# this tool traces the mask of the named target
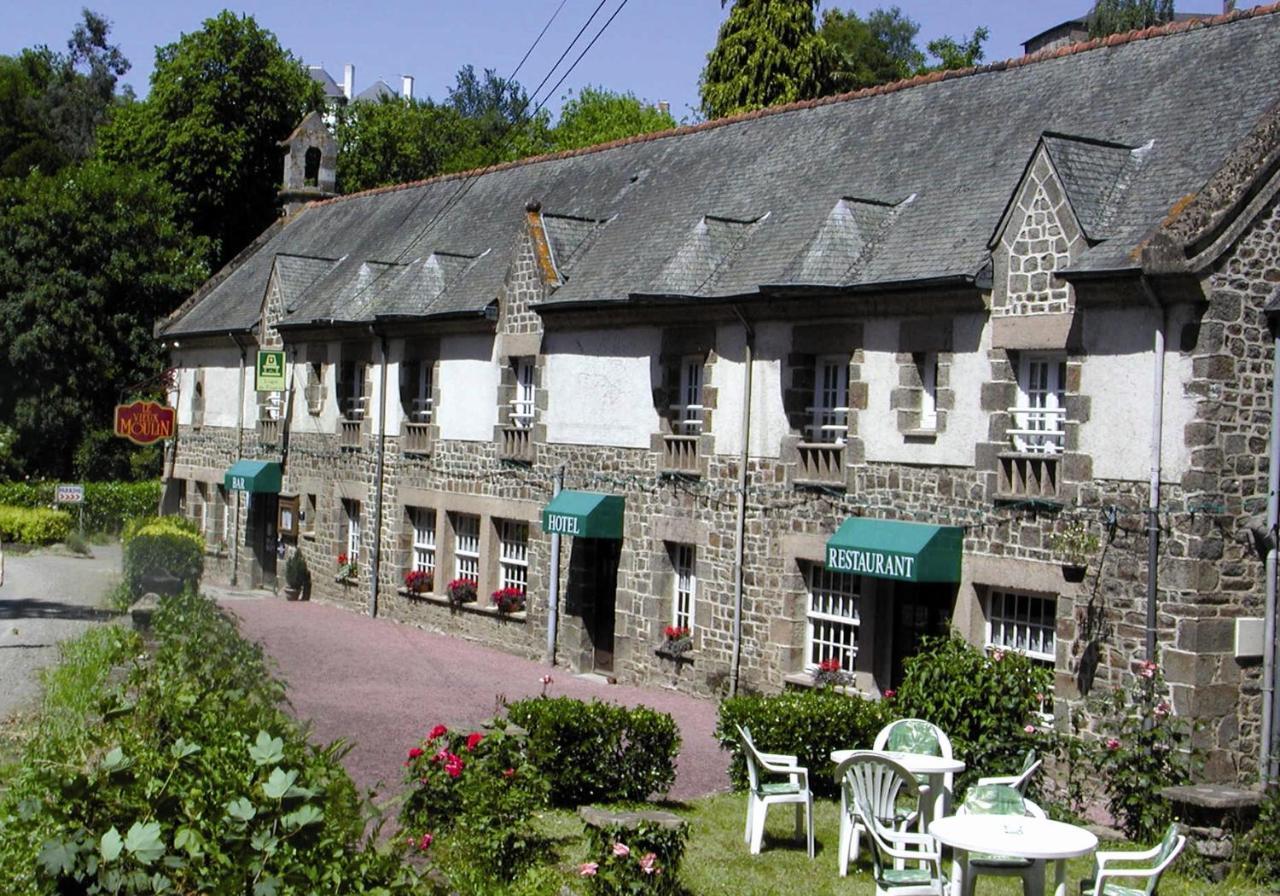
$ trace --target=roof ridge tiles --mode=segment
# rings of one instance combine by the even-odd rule
[[[544,162],[562,160],[655,140],[687,135],[765,117],[892,93],[941,81],[1003,71],[1091,51],[1280,13],[1280,1],[1270,4],[1213,16],[1178,21],[1041,50],[1035,53],[965,68],[930,72],[904,79],[835,95],[768,107],[695,124],[632,136],[591,146],[543,154],[398,184],[384,186],[310,203],[319,206],[410,189],[432,184],[475,177]]]

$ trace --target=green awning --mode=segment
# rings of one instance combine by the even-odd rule
[[[281,467],[278,462],[266,461],[239,460],[228,469],[224,476],[224,485],[228,491],[237,491],[278,494],[281,488],[282,476]]]
[[[592,538],[622,539],[624,501],[623,497],[587,492],[563,490],[544,509],[542,515],[542,528],[544,532],[564,534]]]
[[[919,582],[956,582],[960,581],[963,534],[963,528],[854,517],[847,519],[826,544],[826,569],[834,571],[890,579]]]

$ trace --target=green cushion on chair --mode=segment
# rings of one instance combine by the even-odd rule
[[[757,789],[757,794],[761,796],[793,794],[801,792],[801,788],[789,782],[762,783]]]
[[[1028,867],[1032,864],[1032,860],[1020,857],[995,855],[982,853],[972,853],[969,859],[971,865],[980,865],[988,867],[1015,868],[1021,868]]]
[[[1026,810],[1024,798],[1016,789],[1004,784],[984,784],[971,787],[965,797],[963,805],[966,811],[971,814],[994,815],[1008,815],[1025,816]]]
[[[929,723],[918,720],[906,720],[895,724],[889,734],[886,744],[887,750],[925,755],[942,756],[941,745],[932,727]]]
[[[905,868],[901,869],[883,868],[875,880],[884,889],[895,887],[926,885],[930,883],[933,879],[929,870],[917,868]],[[945,890],[947,876],[943,875],[943,885]]]

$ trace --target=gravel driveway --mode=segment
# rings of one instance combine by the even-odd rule
[[[513,700],[539,695],[542,676],[550,672],[554,679],[547,693],[589,700],[594,697],[628,705],[642,704],[671,714],[680,727],[683,742],[672,799],[685,799],[727,789],[728,758],[712,736],[716,720],[716,703],[665,690],[608,685],[459,639],[380,619],[373,619],[336,606],[205,589],[239,619],[243,635],[262,644],[288,686],[288,697],[298,718],[313,722],[313,737],[322,743],[341,737],[354,746],[344,763],[361,789],[377,789],[380,799],[398,792],[406,753],[436,723],[471,729],[495,715],[500,697]]]
[[[119,544],[93,546],[93,558],[70,556],[43,550],[18,555],[11,549],[5,552],[5,579],[0,591],[0,719],[34,703],[42,693],[37,671],[57,663],[59,641],[76,637],[95,623],[115,617],[101,608],[105,591],[120,578],[121,552]]]

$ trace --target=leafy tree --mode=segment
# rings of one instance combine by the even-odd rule
[[[815,26],[816,0],[735,0],[728,17],[720,28],[716,44],[710,53],[700,79],[701,111],[710,119],[778,104],[818,97],[830,92],[838,62],[837,54],[817,32]]]
[[[1161,24],[1171,21],[1174,16],[1174,0],[1098,0],[1089,17],[1089,37],[1095,38]]]
[[[449,89],[446,104],[451,107],[464,119],[467,136],[458,142],[458,149],[445,164],[445,170],[452,171],[471,169],[538,154],[550,149],[548,130],[549,115],[540,110],[534,113],[530,99],[518,81],[505,79],[491,69],[486,69],[482,77],[476,75],[473,66],[467,64],[459,70],[453,87]]]
[[[469,124],[455,108],[428,101],[407,101],[387,97],[378,102],[361,102],[343,108],[338,112],[337,139],[342,148],[337,161],[338,189],[346,194],[379,186],[427,178],[445,170],[450,161],[469,149],[475,135]]]
[[[932,41],[926,46],[929,54],[939,59],[939,63],[930,70],[948,70],[966,68],[977,65],[985,55],[981,45],[989,36],[988,28],[979,26],[968,39],[960,42],[949,36],[945,36]]]
[[[158,49],[148,99],[120,107],[100,132],[101,156],[107,160],[135,164],[157,172],[183,197],[192,231],[212,240],[214,262],[219,266],[248,244],[277,217],[276,193],[281,174],[279,141],[288,135],[308,111],[320,108],[323,98],[319,86],[309,78],[300,62],[280,46],[272,33],[258,26],[253,18],[225,11],[205,21],[200,30]]]
[[[826,10],[819,33],[832,47],[840,60],[834,73],[835,88],[842,92],[908,78],[924,67],[924,56],[914,43],[920,27],[896,6],[889,9],[875,9],[863,20],[854,11]]]
[[[562,105],[559,121],[550,134],[555,151],[566,150],[603,143],[634,135],[673,128],[677,123],[668,111],[649,106],[629,92],[619,93],[588,85],[575,97],[571,95]]]
[[[205,241],[191,236],[179,221],[182,200],[153,175],[92,161],[49,175],[33,172],[24,178],[0,181],[0,384],[0,418],[14,429],[11,465],[31,474],[64,475],[70,473],[76,449],[90,431],[108,425],[121,388],[157,375],[162,370],[162,352],[152,337],[151,325],[207,277]]]

